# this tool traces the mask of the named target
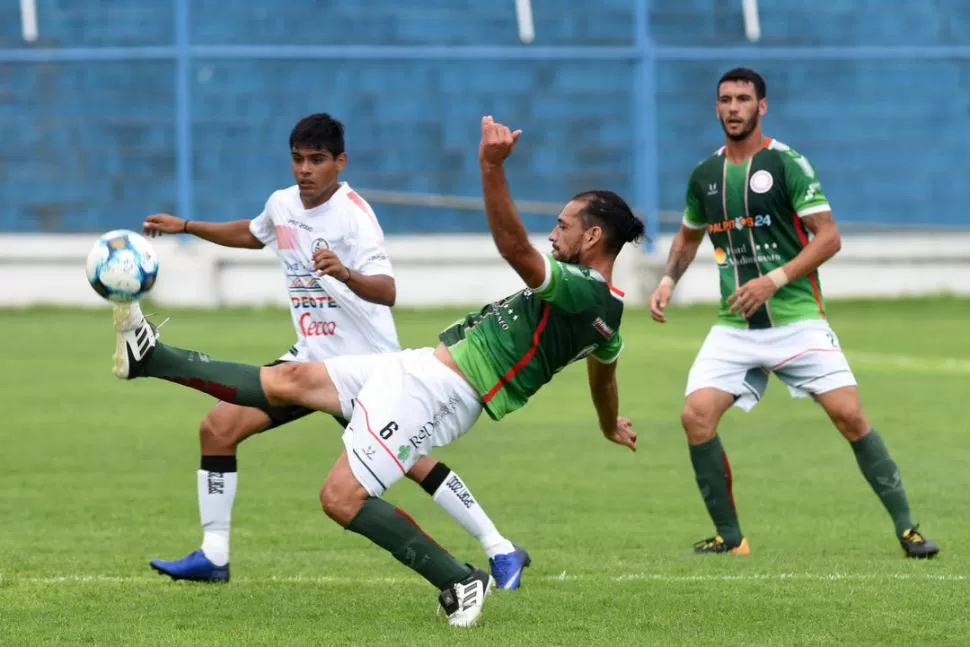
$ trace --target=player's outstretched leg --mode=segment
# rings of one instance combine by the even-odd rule
[[[741,530],[734,502],[730,467],[726,454],[716,433],[716,427],[720,418],[733,402],[734,398],[731,394],[712,388],[704,388],[689,394],[681,418],[688,439],[691,461],[698,486],[710,516],[716,527],[716,535],[698,542],[694,546],[694,552],[700,554],[729,554],[742,556],[750,554],[749,545]]]
[[[908,500],[898,467],[890,455],[887,448],[878,432],[872,428],[862,409],[857,387],[848,385],[816,396],[816,400],[821,404],[835,425],[850,444],[861,472],[893,520],[896,535],[905,555],[912,558],[932,558],[940,551],[939,546],[920,532],[916,523],[912,519]]]
[[[485,599],[495,582],[487,572],[459,561],[422,531],[407,513],[381,499],[370,495],[355,477],[348,462],[347,453],[343,452],[329,474],[321,491],[321,500],[325,513],[346,529],[363,536],[387,551],[397,560],[423,577],[439,590],[440,611],[445,613],[448,623],[454,626],[469,627],[475,624],[480,616]]]
[[[523,570],[531,564],[531,558],[526,550],[513,544],[502,535],[459,475],[451,470],[448,466],[429,456],[419,460],[407,475],[422,487],[442,509],[480,543],[489,561],[490,570],[498,588],[512,591],[520,587]]]
[[[217,361],[200,352],[172,347],[159,342],[156,328],[145,319],[137,302],[114,307],[114,325],[117,337],[113,371],[116,376],[122,379],[132,379],[140,377],[153,377],[163,379],[196,389],[223,401],[248,407],[266,409],[272,407],[262,387],[260,376],[263,367],[232,362]]]

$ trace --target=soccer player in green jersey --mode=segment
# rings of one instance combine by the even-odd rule
[[[622,293],[610,284],[615,258],[625,243],[638,241],[645,228],[623,199],[610,191],[580,192],[564,207],[549,238],[553,254],[541,254],[530,243],[510,195],[502,166],[521,133],[484,117],[479,154],[487,220],[497,249],[528,287],[463,318],[441,332],[437,347],[391,353],[337,357],[320,362],[291,363],[262,367],[216,361],[203,354],[160,344],[154,327],[146,322],[137,305],[115,307],[114,318],[118,336],[114,372],[121,378],[156,377],[188,386],[242,406],[299,405],[350,419],[343,437],[345,448],[320,489],[323,510],[340,525],[373,541],[440,589],[439,601],[450,625],[471,626],[476,622],[493,581],[489,573],[457,560],[420,530],[404,512],[378,498],[435,447],[447,445],[466,432],[484,410],[495,421],[524,406],[530,397],[570,363],[587,357],[589,387],[601,430],[608,440],[635,450],[637,437],[629,420],[619,416],[615,369],[623,344],[619,329],[623,308]]]
[[[841,249],[840,234],[814,168],[805,157],[783,144],[763,135],[760,122],[767,109],[764,79],[753,70],[738,68],[725,73],[717,84],[716,111],[726,136],[726,145],[696,166],[689,179],[683,222],[673,241],[664,275],[650,302],[652,318],[661,323],[673,289],[694,258],[706,232],[712,242],[720,277],[721,309],[689,372],[682,423],[687,435],[696,480],[716,529],[716,536],[696,543],[695,552],[746,555],[750,549],[739,523],[731,487],[731,470],[715,428],[722,416],[732,405],[748,412],[760,401],[772,372],[785,383],[793,397],[814,397],[849,443],[862,472],[892,518],[898,539],[907,557],[927,558],[936,555],[940,548],[920,532],[911,517],[899,470],[863,411],[855,378],[826,319],[817,269]]]

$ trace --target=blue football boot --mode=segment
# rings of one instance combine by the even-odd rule
[[[518,546],[514,546],[514,551],[510,553],[497,555],[489,559],[490,570],[498,589],[513,590],[520,587],[523,570],[531,564],[531,559],[526,550]]]
[[[174,580],[183,580],[199,582],[212,582],[227,583],[230,579],[229,563],[223,566],[216,566],[206,557],[202,550],[197,550],[182,558],[175,561],[152,560],[149,566],[160,574],[169,576]]]

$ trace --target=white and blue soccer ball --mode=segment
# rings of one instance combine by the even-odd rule
[[[139,300],[151,290],[155,283],[159,268],[158,259],[150,243],[144,236],[129,230],[114,230],[104,234],[97,239],[87,258],[86,267],[88,281],[95,291],[104,298],[114,303],[129,303]]]

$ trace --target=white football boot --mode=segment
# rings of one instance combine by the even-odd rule
[[[159,337],[157,329],[145,319],[138,302],[115,305],[113,309],[113,321],[116,334],[116,348],[113,357],[113,372],[119,379],[131,379],[144,376],[144,367],[156,347]]]
[[[475,569],[466,579],[455,583],[441,591],[439,598],[439,605],[436,615],[440,618],[443,610],[450,626],[469,627],[476,625],[486,599],[495,583],[490,574],[480,569]]]

